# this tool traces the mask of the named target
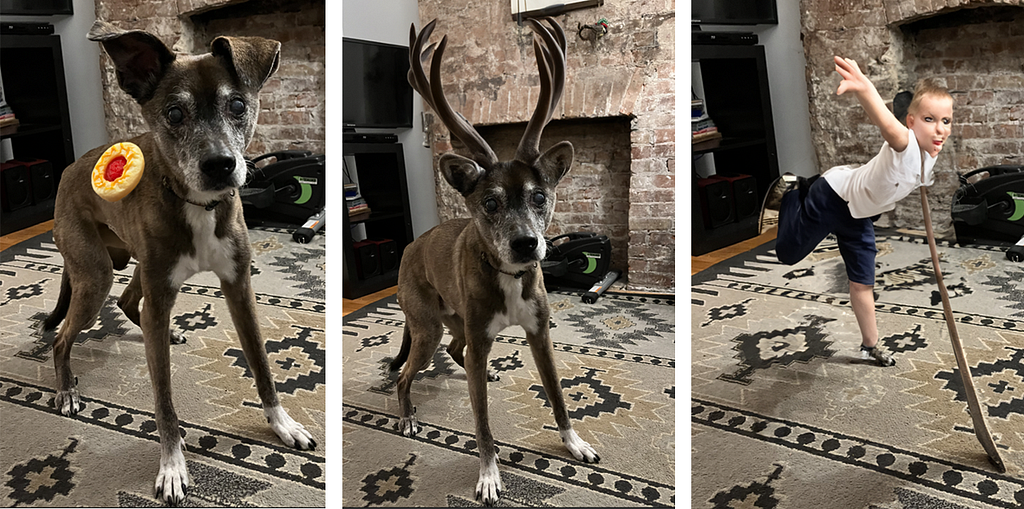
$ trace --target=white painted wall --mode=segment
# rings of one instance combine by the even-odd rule
[[[800,39],[801,21],[799,8],[800,0],[777,0],[779,25],[740,26],[703,26],[705,31],[718,31],[755,32],[765,49],[774,124],[780,171],[808,177],[818,174],[819,170],[811,138],[807,88],[806,83],[804,50]]]
[[[422,101],[418,95],[414,95],[413,125],[412,129],[370,130],[366,132],[395,132],[403,146],[414,235],[418,236],[439,223],[436,202],[432,155],[430,149],[424,146],[424,134],[422,128]],[[409,24],[414,23],[419,27],[418,3],[414,0],[345,0],[342,9],[342,36],[345,37],[408,46]],[[339,45],[329,47],[328,56],[329,62],[328,67],[345,65],[340,58],[341,49]],[[329,96],[342,93],[339,86],[341,74],[337,73],[338,84],[330,85],[334,80],[329,80]],[[333,17],[327,22],[330,27],[335,21]]]
[[[19,16],[1,15],[0,20],[7,22],[46,22],[54,25],[55,34],[61,36],[61,43],[75,157],[79,157],[89,150],[108,143],[103,110],[102,86],[100,68],[100,44],[86,40],[86,35],[95,20],[95,7],[94,0],[73,0],[74,15],[44,16]]]

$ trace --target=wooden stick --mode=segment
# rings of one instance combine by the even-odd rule
[[[959,369],[966,396],[975,434],[988,455],[989,460],[1000,473],[1005,473],[1006,469],[987,427],[971,376],[970,370],[956,326],[947,290],[943,282],[927,198],[926,187],[920,187],[924,219],[935,275],[944,309],[944,314],[951,338],[953,349]]]

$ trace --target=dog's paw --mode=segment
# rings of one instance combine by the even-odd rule
[[[170,333],[170,343],[175,345],[180,344],[184,344],[187,342],[187,338],[179,331],[171,330]]]
[[[401,418],[398,424],[398,429],[402,434],[403,436],[410,437],[415,435],[421,431],[421,428],[416,419],[415,416]]]
[[[600,458],[593,447],[587,442],[581,439],[573,429],[559,431],[563,442],[571,454],[578,460],[588,463],[596,463],[600,461]]]
[[[82,409],[79,392],[73,388],[66,391],[58,391],[54,400],[54,407],[60,411],[62,415],[67,416],[75,415]]]
[[[189,484],[187,469],[181,446],[179,446],[168,452],[162,452],[159,471],[155,483],[155,495],[158,500],[172,507],[176,507],[183,503],[187,495]],[[183,439],[180,443],[184,443]]]
[[[292,419],[282,407],[278,405],[273,407],[265,408],[264,413],[271,428],[281,439],[286,445],[301,450],[311,450],[316,447],[316,443],[313,439],[311,433],[305,429],[303,425]]]
[[[476,488],[476,499],[480,501],[487,506],[493,506],[499,499],[504,488],[502,484],[499,471],[496,462],[493,461],[489,464],[481,467],[479,479]]]

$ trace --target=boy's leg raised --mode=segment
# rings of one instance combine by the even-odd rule
[[[804,258],[830,233],[835,222],[835,215],[847,206],[834,192],[823,178],[816,178],[805,193],[801,191],[786,193],[782,198],[779,213],[779,223],[776,244],[776,253],[780,262],[789,265],[796,264]]]

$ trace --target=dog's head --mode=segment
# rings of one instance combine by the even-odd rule
[[[98,20],[88,35],[89,40],[100,41],[114,64],[119,85],[142,106],[143,115],[159,147],[168,170],[187,186],[194,200],[211,201],[244,183],[247,171],[243,151],[253,135],[260,108],[258,94],[265,82],[279,67],[280,42],[256,37],[218,37],[211,42],[211,53],[199,55],[176,55],[152,34],[137,30],[125,31]]]
[[[486,170],[471,159],[452,153],[441,155],[439,165],[445,180],[464,196],[467,207],[481,235],[491,246],[502,262],[514,268],[519,268],[544,259],[547,253],[544,235],[552,218],[555,206],[555,187],[571,167],[574,155],[573,147],[568,141],[564,141],[553,146],[530,164],[517,159],[498,163]]]
[[[540,92],[537,97],[537,104],[512,160],[501,162],[484,139],[466,119],[453,110],[445,97],[441,84],[441,64],[447,41],[446,35],[438,44],[425,45],[436,25],[436,20],[429,23],[418,34],[414,26],[410,27],[410,68],[408,80],[454,136],[463,142],[472,154],[471,158],[449,153],[443,155],[439,162],[440,170],[446,181],[462,194],[479,232],[503,264],[522,270],[545,257],[547,250],[544,235],[554,211],[556,185],[569,170],[573,159],[573,146],[567,141],[560,142],[541,154],[539,150],[540,138],[545,125],[551,120],[564,89],[566,44],[565,32],[555,19],[548,17],[540,20],[530,18],[525,21],[536,35],[533,44],[540,77]],[[429,79],[423,66],[430,61]]]

